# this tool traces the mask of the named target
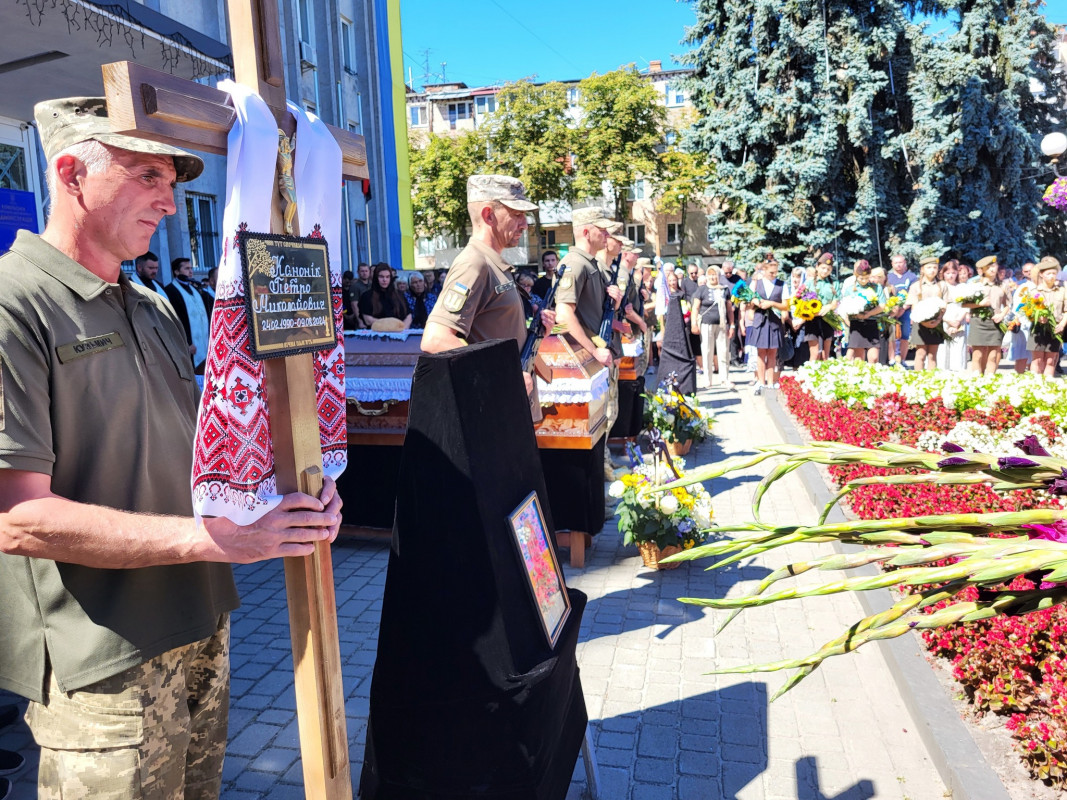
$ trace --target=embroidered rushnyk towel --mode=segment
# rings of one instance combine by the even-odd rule
[[[198,516],[224,516],[238,524],[251,524],[282,500],[277,492],[270,422],[270,398],[265,395],[263,364],[252,357],[249,340],[249,321],[235,235],[242,230],[263,233],[270,232],[271,199],[274,195],[278,141],[277,125],[265,102],[246,87],[226,80],[218,86],[232,96],[238,117],[228,137],[227,194],[223,226],[224,238],[194,450],[192,485],[194,513]],[[324,123],[290,103],[288,108],[297,120],[294,177],[297,189],[298,218],[304,235],[324,238],[329,245],[338,242],[341,222],[341,151]],[[346,467],[345,381],[340,268],[335,260],[330,265],[336,347],[313,353],[323,463],[326,476],[337,477]]]

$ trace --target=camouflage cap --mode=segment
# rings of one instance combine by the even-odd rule
[[[591,225],[597,227],[602,228],[610,232],[621,230],[621,223],[616,223],[607,216],[607,212],[602,207],[596,206],[591,207],[576,209],[572,212],[572,225],[576,227]]]
[[[645,257],[641,257],[636,261],[635,267],[637,268],[652,267],[652,262],[651,258]]]
[[[527,212],[537,210],[537,205],[529,201],[526,196],[525,189],[521,181],[513,177],[501,175],[473,175],[468,178],[467,185],[467,203],[497,201],[514,210]]]
[[[990,255],[979,260],[976,264],[976,268],[980,271],[985,269],[991,265],[997,263],[997,255]]]
[[[95,140],[107,145],[134,152],[173,157],[178,183],[193,180],[203,172],[204,161],[199,157],[179,148],[137,137],[112,132],[109,122],[105,97],[71,97],[43,101],[35,105],[34,114],[46,157],[49,161],[56,155],[71,146],[87,140]]]

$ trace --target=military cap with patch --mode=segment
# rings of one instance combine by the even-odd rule
[[[468,178],[467,185],[467,203],[496,201],[513,210],[527,212],[536,210],[538,205],[529,201],[526,195],[524,186],[520,180],[509,176],[499,175],[473,175]]]
[[[172,157],[177,174],[177,182],[192,181],[202,173],[205,164],[200,157],[179,148],[137,137],[113,132],[110,126],[105,97],[70,97],[43,101],[35,105],[34,114],[46,157],[49,161],[56,155],[75,144],[91,140],[128,151]]]
[[[979,260],[976,264],[976,268],[980,271],[985,269],[991,265],[997,263],[997,255],[990,255]]]
[[[920,259],[920,266],[923,267],[930,264],[939,265],[940,261],[939,257],[935,256],[928,256]]]
[[[613,230],[621,230],[615,226],[622,223],[616,223],[608,217],[604,209],[598,206],[573,210],[572,215],[572,223],[574,227],[586,226],[589,225],[602,228],[610,232]]]
[[[1055,258],[1051,256],[1042,257],[1036,265],[1036,269],[1039,273],[1051,269],[1060,270],[1061,266],[1060,262]]]

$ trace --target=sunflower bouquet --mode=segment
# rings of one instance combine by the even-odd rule
[[[1021,310],[1023,315],[1030,321],[1032,328],[1036,330],[1042,328],[1055,339],[1062,342],[1062,338],[1055,331],[1056,321],[1052,311],[1048,306],[1044,297],[1040,294],[1034,294],[1025,288],[1020,294],[1023,304]]]
[[[609,486],[609,495],[620,499],[616,509],[619,530],[623,533],[625,545],[655,544],[661,551],[673,548],[665,554],[690,549],[704,542],[707,538],[713,515],[710,494],[698,483],[662,492],[655,489],[675,479],[674,472],[667,468],[657,457],[652,464],[643,463]],[[674,462],[676,470],[684,476],[682,459],[676,458]]]
[[[802,288],[800,293],[792,297],[789,302],[790,306],[790,313],[794,316],[807,322],[809,322],[818,317],[822,309],[822,303],[815,292],[807,288]]]
[[[709,437],[712,420],[711,416],[701,409],[695,397],[687,397],[681,394],[675,386],[665,381],[653,395],[642,395],[646,400],[644,412],[644,422],[646,426],[657,429],[667,442],[685,442],[689,439],[698,444]]]

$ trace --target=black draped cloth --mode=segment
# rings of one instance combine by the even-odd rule
[[[684,395],[696,394],[696,366],[688,329],[684,321],[681,303],[686,296],[680,292],[671,295],[665,317],[663,338],[660,344],[660,361],[657,376],[661,383],[673,372],[677,381],[678,391]]]

